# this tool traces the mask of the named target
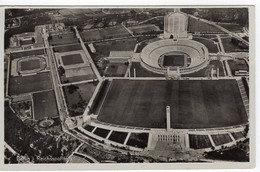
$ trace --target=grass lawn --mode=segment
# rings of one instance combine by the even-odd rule
[[[36,43],[35,42],[35,40],[34,42],[32,38],[31,40],[20,40],[20,44],[23,45],[28,45]]]
[[[105,76],[111,77],[112,76],[117,77],[115,76],[119,77],[123,77],[125,75],[128,65],[122,64],[116,64],[112,63],[114,64],[109,64],[107,70],[105,72]]]
[[[218,48],[217,44],[214,44],[216,43],[212,40],[204,38],[194,37],[193,40],[196,41],[197,41],[205,45],[207,48],[210,54],[211,53],[218,53]]]
[[[106,138],[110,131],[110,130],[100,128],[96,128],[95,132],[94,130],[94,134],[95,134],[103,138]]]
[[[221,76],[225,76],[223,66],[221,62],[222,61],[216,60],[211,60],[209,64],[210,65],[215,69],[219,68],[219,75]]]
[[[62,83],[66,83],[64,81],[68,82],[69,83],[77,82],[82,81],[93,79],[97,79],[96,78],[95,74],[86,74],[88,75],[84,75],[69,77],[65,77],[62,79]]]
[[[144,148],[147,147],[147,146],[149,135],[148,133],[131,133],[131,134],[127,142],[127,145],[140,148]]]
[[[233,75],[235,75],[235,71],[243,70],[248,71],[249,71],[249,67],[247,63],[244,59],[236,59],[234,60],[228,60],[228,63],[230,68]]]
[[[223,33],[223,31],[222,31],[216,27],[206,23],[200,20],[195,19],[191,17],[189,17],[188,22],[188,32],[192,32],[209,33]]]
[[[110,27],[98,29],[92,30],[85,30],[82,32],[80,34],[84,42],[92,41],[107,39],[111,39],[114,38],[125,37],[130,36],[130,35],[126,29],[122,26],[118,26],[114,27]]]
[[[245,136],[244,132],[233,132],[235,133],[231,133],[235,140],[237,140],[245,137]]]
[[[127,39],[112,41],[108,41],[99,43],[95,43],[93,44],[96,50],[96,54],[95,52],[93,55],[94,60],[98,60],[100,58],[94,58],[97,57],[108,57],[110,53],[110,51],[133,51],[137,43],[137,39],[135,38],[129,38],[131,39]],[[87,46],[87,45],[88,44],[84,45]]]
[[[131,74],[131,76],[134,76],[134,68],[136,71],[136,77],[165,77],[165,75],[155,73],[147,70],[143,68],[139,62],[132,62],[130,70]]]
[[[36,93],[33,94],[34,114],[34,118],[35,120],[39,120],[44,118],[47,117],[49,118],[56,117],[59,115],[58,112],[55,95],[53,90],[49,91],[48,91]]]
[[[167,67],[170,66],[180,66],[180,67],[184,66],[184,57],[185,59],[184,55],[165,55],[164,57],[163,66]]]
[[[231,37],[227,38],[221,38],[224,49],[226,53],[233,52],[248,52],[249,48],[248,50],[248,47],[244,47],[236,45],[235,44],[231,42]]]
[[[212,144],[211,143],[208,135],[195,135],[189,134],[189,138],[190,148],[197,149],[201,149],[208,148],[212,147]]]
[[[113,131],[109,137],[108,140],[109,140],[119,143],[123,144],[126,138],[128,133],[126,132]]]
[[[212,138],[216,146],[231,142],[232,142],[232,141],[231,137],[227,134],[217,134],[215,135],[211,135]]]
[[[76,89],[73,91],[69,90],[71,89],[71,86],[67,86],[63,87],[63,89],[65,97],[69,112],[70,112],[70,116],[73,116],[82,115],[86,107],[94,92],[96,86],[94,84],[90,83],[86,83],[82,84],[74,85],[78,89]]]
[[[150,25],[140,25],[128,27],[128,29],[132,31],[133,33],[138,34],[147,32],[152,31],[159,31],[160,29],[154,25],[148,24]]]
[[[39,59],[33,59],[35,60],[23,61],[19,64],[21,64],[21,71],[28,70],[33,70],[41,67],[41,63]]]
[[[49,72],[45,72],[34,75],[26,76],[10,77],[9,86],[9,94],[11,95],[15,95],[33,92],[51,89],[52,88],[52,84],[50,79],[50,75]]]
[[[208,66],[198,71],[193,73],[187,74],[182,75],[182,77],[206,77],[210,76],[211,68],[215,69],[219,68],[219,75],[221,76],[225,76],[224,73],[224,71],[222,63],[218,60],[211,60]]]
[[[148,45],[147,42],[142,42],[142,43],[138,45],[136,52],[137,53],[141,53],[144,47]]]
[[[51,40],[49,40],[50,45],[55,46],[55,45],[59,45],[70,44],[79,43],[79,41],[75,34],[73,33],[67,33],[65,34],[53,35]]]
[[[242,28],[239,24],[231,23],[219,23],[217,24],[228,30],[232,32],[239,32],[239,33],[243,32],[243,26]]]
[[[62,83],[69,83],[81,81],[88,80],[96,79],[96,75],[93,72],[92,68],[88,66],[86,67],[74,68],[70,69],[66,69],[65,71],[65,75],[62,75],[61,80]]]
[[[247,122],[247,116],[236,81],[237,80],[195,80],[165,81],[159,81],[119,80],[114,80],[108,92],[100,112],[98,116],[98,120],[114,124],[150,128],[166,128],[166,107],[168,104],[171,108],[171,128],[198,128],[221,127],[241,124]],[[154,103],[156,103],[156,107],[154,107]]]
[[[63,64],[66,66],[67,65],[71,65],[83,63],[85,62],[83,60],[81,54],[71,54],[69,55],[61,56]]]
[[[85,129],[90,132],[92,132],[95,127],[90,125],[86,125],[85,127],[84,125],[84,129]]]
[[[73,51],[82,50],[81,44],[74,44],[76,45],[71,45],[63,46],[53,47],[53,51],[56,52],[60,52],[58,53]]]
[[[14,59],[28,56],[37,55],[41,55],[45,54],[45,53],[44,49],[36,49],[38,50],[23,51],[14,53],[10,53],[11,60],[12,59]]]

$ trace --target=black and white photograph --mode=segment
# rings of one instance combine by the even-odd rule
[[[254,87],[250,82],[254,82],[254,53],[250,51],[255,48],[250,40],[254,29],[250,13],[254,12],[254,8],[247,6],[191,6],[113,7],[41,7],[5,7],[4,12],[4,106],[4,121],[2,122],[4,130],[4,164],[86,164],[117,164],[121,163],[150,164],[194,164],[198,163],[211,165],[231,163],[238,168],[244,164],[252,162],[252,143],[254,120],[254,109],[251,94]],[[220,165],[216,168],[224,167]]]

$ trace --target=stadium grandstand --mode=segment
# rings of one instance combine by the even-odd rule
[[[180,70],[180,74],[186,74],[194,72],[199,70],[207,66],[209,61],[209,54],[207,48],[202,44],[198,42],[191,40],[180,40],[174,41],[170,39],[164,39],[166,40],[162,40],[154,42],[148,45],[142,50],[141,57],[141,65],[145,68],[153,72],[161,74],[165,74],[167,70],[167,68],[163,66],[159,63],[159,60],[163,55],[171,53],[173,54],[175,53],[188,55],[191,59],[190,65],[187,67],[181,67]]]

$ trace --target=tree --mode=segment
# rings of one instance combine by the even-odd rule
[[[35,38],[33,37],[32,39],[32,43],[35,43]]]
[[[63,76],[61,75],[65,74],[65,69],[61,66],[59,66],[58,71],[60,76]]]
[[[50,34],[48,38],[48,41],[52,40],[53,38],[51,34]]]
[[[72,94],[76,91],[78,91],[76,90],[80,88],[79,87],[71,84],[71,85],[68,86],[68,90],[70,94]]]
[[[249,125],[246,125],[245,130],[244,128],[245,136],[249,135],[248,134],[249,130]]]

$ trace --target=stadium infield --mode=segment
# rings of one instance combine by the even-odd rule
[[[147,80],[143,81],[139,80],[114,80],[111,84],[104,100],[100,101],[102,105],[98,115],[97,119],[101,121],[113,124],[151,128],[166,128],[166,107],[168,104],[171,108],[171,127],[179,129],[190,128],[201,128],[224,127],[246,123],[248,118],[244,107],[236,80],[189,80],[169,81]]]
[[[164,57],[163,66],[167,67],[170,66],[179,66],[183,67],[185,63],[184,60],[185,62],[184,58],[187,58],[183,55],[165,55]]]
[[[32,70],[37,69],[41,67],[41,61],[38,59],[33,59],[35,60],[22,61],[21,64],[21,71],[30,70]]]

